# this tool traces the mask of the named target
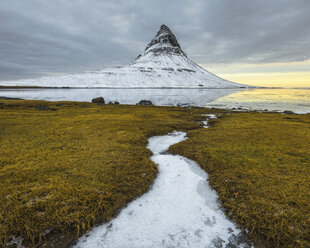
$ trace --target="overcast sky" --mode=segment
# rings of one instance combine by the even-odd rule
[[[123,0],[0,0],[0,80],[14,79],[45,75],[50,73],[83,71],[118,65],[125,65],[129,63],[144,50],[147,44],[155,35],[161,24],[167,24],[176,36],[183,49],[192,60],[206,67],[213,68],[227,66],[235,69],[234,65],[238,64],[249,65],[263,65],[271,63],[286,63],[299,62],[304,66],[297,67],[296,71],[310,71],[302,62],[310,60],[310,0],[259,0],[255,1],[239,0]],[[280,66],[277,70],[285,68]]]

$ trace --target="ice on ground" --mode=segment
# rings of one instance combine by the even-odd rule
[[[131,203],[125,208],[120,213],[117,217],[109,222],[95,228],[85,236],[79,239],[76,248],[88,248],[105,247],[109,248],[132,247],[136,248],[143,247],[193,247],[197,248],[202,247],[249,247],[240,241],[241,231],[230,221],[226,217],[222,211],[217,201],[217,193],[209,187],[206,174],[195,162],[178,155],[175,156],[165,153],[170,146],[186,139],[186,133],[182,132],[174,132],[168,135],[153,137],[149,139],[148,147],[154,154],[151,158],[158,166],[159,171],[158,176],[149,192]]]
[[[203,115],[207,117],[208,118],[204,121],[202,121],[202,122],[204,126],[204,128],[208,128],[209,127],[208,122],[210,119],[214,119],[217,118],[215,114],[205,114]]]

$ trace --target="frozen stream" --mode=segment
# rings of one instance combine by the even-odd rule
[[[76,247],[82,248],[111,247],[118,248],[125,247],[129,248],[172,247],[248,247],[242,240],[243,236],[240,230],[230,221],[225,216],[217,202],[217,195],[215,191],[210,188],[207,179],[208,175],[201,169],[197,163],[184,157],[167,153],[169,146],[187,139],[185,132],[174,132],[164,136],[158,136],[150,138],[147,148],[154,152],[151,158],[158,166],[159,173],[149,192],[132,202],[125,208],[120,213],[117,217],[109,222],[95,228],[86,235],[78,240]]]

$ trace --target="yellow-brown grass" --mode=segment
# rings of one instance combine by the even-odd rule
[[[213,121],[212,128],[193,130],[188,133],[189,139],[170,148],[171,151],[197,161],[202,168],[209,173],[209,180],[212,186],[217,192],[227,214],[243,227],[249,229],[249,236],[256,241],[257,247],[310,247],[309,241],[310,235],[310,145],[310,115],[284,115],[272,113],[238,113],[224,115],[224,117]]]
[[[24,101],[0,100],[0,247],[5,245],[12,235],[25,238],[24,245],[32,247],[45,243],[50,247],[67,247],[75,239],[96,223],[110,219],[117,211],[131,200],[148,190],[156,175],[158,169],[153,162],[149,160],[151,153],[146,147],[148,137],[155,135],[165,134],[174,130],[188,130],[200,127],[197,121],[202,119],[201,114],[211,111],[204,109],[187,109],[167,107],[152,107],[116,105],[101,105],[85,103],[63,102]],[[50,228],[54,228],[52,232],[45,235]]]
[[[108,220],[123,206],[146,191],[156,176],[157,168],[149,159],[150,151],[145,148],[148,137],[167,133],[174,130],[193,130],[188,133],[190,139],[172,147],[171,151],[185,156],[198,162],[200,166],[208,172],[211,185],[218,193],[227,214],[243,227],[248,229],[250,237],[256,241],[257,247],[262,240],[262,246],[279,247],[307,247],[309,243],[309,213],[310,119],[310,115],[293,115],[246,113],[227,114],[213,121],[213,127],[203,130],[197,122],[203,119],[201,114],[214,112],[216,110],[200,109],[184,109],[180,108],[114,105],[100,105],[86,103],[0,100],[0,247],[5,245],[12,235],[25,237],[24,245],[31,247],[43,244],[48,247],[67,247],[79,236],[96,223]],[[45,236],[45,231],[52,227],[53,231]]]

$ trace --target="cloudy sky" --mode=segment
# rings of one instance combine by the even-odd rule
[[[161,24],[167,24],[175,34],[184,50],[190,58],[207,69],[227,79],[239,82],[273,86],[310,86],[310,0],[259,0],[255,1],[241,0],[110,0],[0,0],[0,80],[11,80],[67,72],[78,72],[112,66],[128,64],[140,54],[159,29]]]

